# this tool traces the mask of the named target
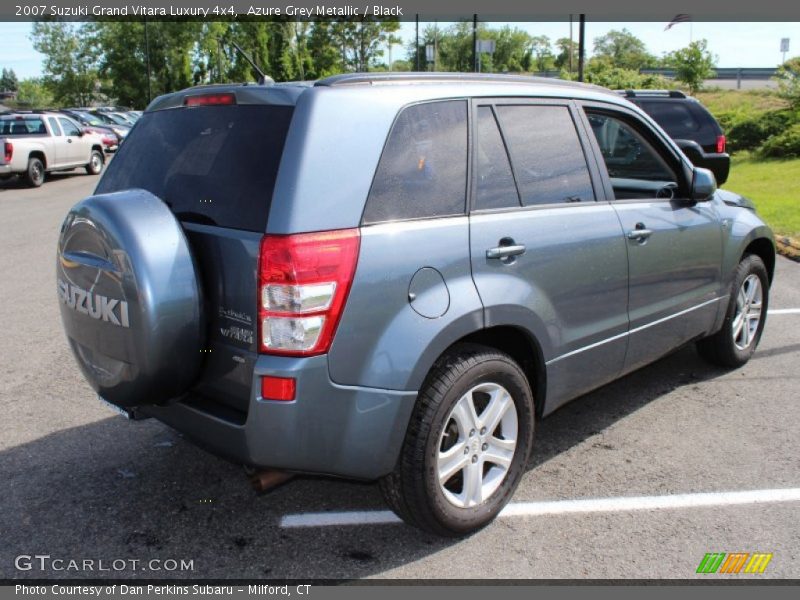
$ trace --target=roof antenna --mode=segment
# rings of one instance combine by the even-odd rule
[[[258,84],[263,85],[271,85],[276,84],[274,80],[263,72],[257,64],[236,42],[229,40],[229,42],[251,66],[258,75]]]

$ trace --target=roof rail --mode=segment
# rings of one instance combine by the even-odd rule
[[[617,93],[629,98],[634,97],[650,97],[657,96],[675,98],[685,98],[687,97],[685,93],[679,90],[655,90],[645,89],[639,90],[627,89],[625,90],[615,90]]]
[[[315,86],[331,87],[349,85],[391,83],[430,83],[434,82],[449,83],[505,83],[538,84],[572,87],[588,87],[605,91],[605,89],[598,86],[554,78],[507,74],[491,74],[440,72],[416,72],[384,73],[355,73],[335,75],[316,81]]]

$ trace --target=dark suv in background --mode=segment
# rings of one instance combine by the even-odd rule
[[[673,139],[695,166],[707,168],[713,172],[719,185],[723,184],[728,178],[730,166],[730,158],[726,151],[726,138],[719,124],[706,108],[697,99],[677,90],[618,90],[620,94],[649,114]]]

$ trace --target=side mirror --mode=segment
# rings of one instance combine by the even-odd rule
[[[709,170],[704,168],[696,167],[693,170],[691,190],[691,199],[696,202],[700,202],[709,200],[717,190],[717,184],[714,174]]]

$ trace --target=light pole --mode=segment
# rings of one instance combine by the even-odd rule
[[[147,83],[148,105],[150,104],[152,96],[151,85],[151,68],[149,52],[149,45],[148,24],[146,16],[144,18],[144,27],[145,47],[146,63],[147,79]]]

